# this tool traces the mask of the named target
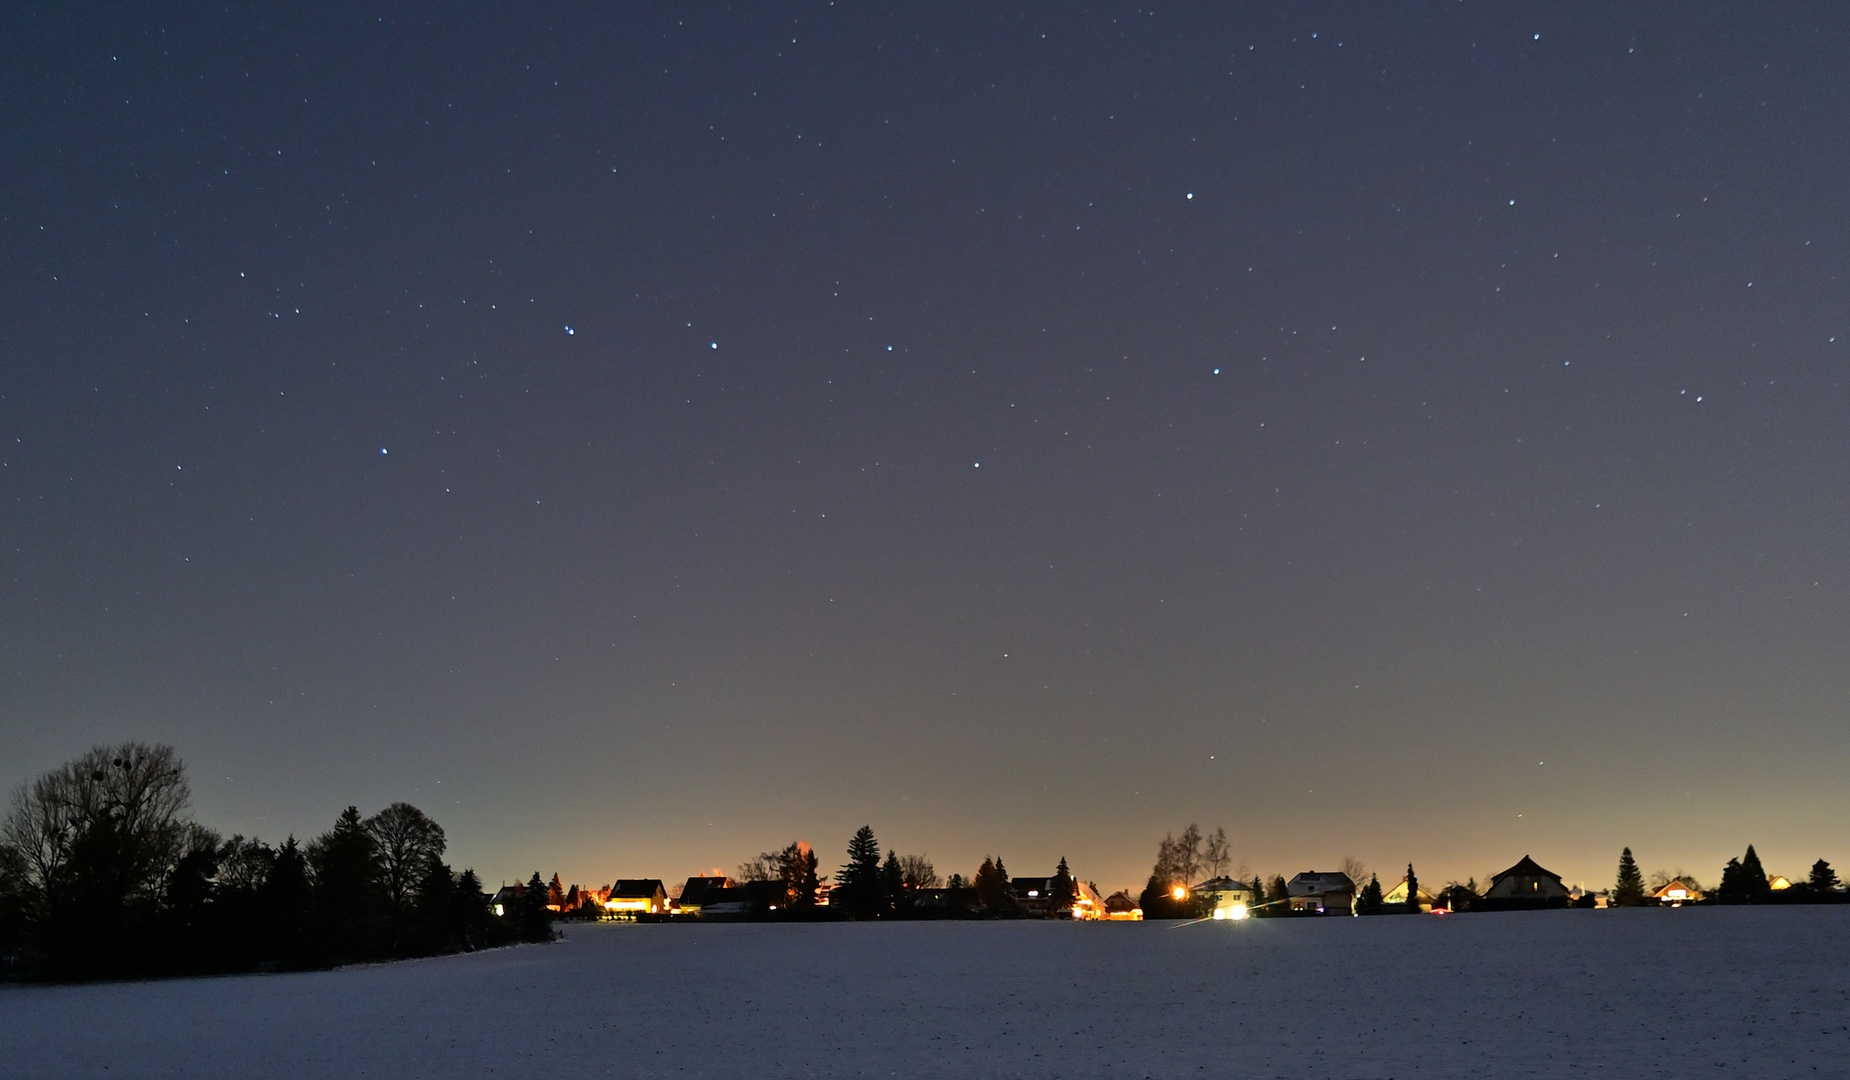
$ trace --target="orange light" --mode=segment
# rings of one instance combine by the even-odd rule
[[[1173,898],[1179,900],[1184,899],[1187,895],[1187,888],[1181,885],[1176,885],[1172,890],[1172,894]]]

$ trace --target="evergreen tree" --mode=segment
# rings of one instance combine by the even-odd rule
[[[963,915],[971,903],[971,888],[960,874],[952,873],[947,884],[947,907],[955,915]]]
[[[1410,913],[1421,914],[1422,910],[1418,896],[1419,890],[1419,883],[1412,864],[1408,863],[1406,881],[1407,889],[1406,911]]]
[[[1078,892],[1077,884],[1071,874],[1066,860],[1063,856],[1057,865],[1055,874],[1049,884],[1049,909],[1056,914],[1069,911],[1073,908]]]
[[[414,896],[414,917],[406,921],[402,931],[401,949],[411,955],[427,955],[461,949],[464,934],[456,919],[457,909],[453,870],[439,859],[430,858],[419,878]]]
[[[1364,887],[1358,900],[1358,909],[1361,914],[1370,915],[1380,914],[1384,902],[1382,889],[1377,875],[1371,874],[1369,883]]]
[[[545,942],[553,940],[554,935],[551,926],[553,914],[547,907],[547,886],[536,870],[526,884],[520,898],[517,921],[520,940],[526,942]]]
[[[1725,903],[1739,903],[1744,901],[1746,891],[1743,884],[1742,866],[1739,859],[1730,858],[1723,868],[1721,879],[1716,891],[1716,899]]]
[[[563,914],[566,910],[564,886],[559,875],[556,871],[547,886],[547,903],[554,906]]]
[[[1269,888],[1267,896],[1268,901],[1275,902],[1283,906],[1289,899],[1289,893],[1288,884],[1282,875],[1275,875]]]
[[[1770,893],[1769,879],[1753,846],[1749,844],[1741,861],[1742,884],[1749,900],[1762,900]]]
[[[882,913],[897,912],[902,913],[910,910],[909,892],[905,887],[903,869],[895,852],[890,848],[881,869],[882,903]]]
[[[1813,865],[1807,883],[1809,889],[1818,894],[1833,894],[1838,886],[1838,878],[1830,863],[1820,857]]]
[[[1642,905],[1644,901],[1643,877],[1628,846],[1622,850],[1617,876],[1611,899],[1615,905],[1625,907]]]
[[[376,844],[352,805],[339,816],[333,828],[310,844],[307,855],[313,873],[316,918],[324,959],[333,963],[370,958],[381,953],[388,900],[381,877]]]
[[[314,889],[310,879],[308,861],[292,834],[276,852],[267,875],[257,890],[258,909],[261,913],[256,958],[289,970],[309,966],[319,959],[313,939]]]
[[[821,885],[818,876],[819,859],[806,843],[803,847],[802,875],[794,905],[800,910],[813,910],[816,906]]]
[[[831,896],[831,907],[839,905],[853,918],[871,918],[879,915],[883,897],[879,845],[870,826],[864,824],[854,835],[847,849],[848,861],[835,876],[839,886]]]

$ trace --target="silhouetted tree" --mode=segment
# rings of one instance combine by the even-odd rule
[[[71,977],[129,972],[139,936],[151,931],[168,879],[184,851],[184,810],[191,796],[182,763],[171,747],[130,742],[113,747],[99,746],[19,790],[0,829],[0,844],[12,850],[24,880],[23,905],[26,918],[36,925],[53,972]]]
[[[787,909],[805,909],[814,907],[816,892],[820,884],[817,878],[818,859],[807,843],[797,840],[778,853],[775,861],[776,876],[784,883],[784,897],[780,906]]]
[[[1821,895],[1834,893],[1838,885],[1838,877],[1829,862],[1821,858],[1813,864],[1807,882],[1809,889]]]
[[[1281,875],[1275,875],[1268,889],[1267,900],[1282,905],[1289,901],[1289,888],[1285,878]]]
[[[552,925],[553,913],[547,908],[547,887],[536,870],[525,886],[520,898],[517,916],[519,939],[526,942],[546,942],[554,939]]]
[[[336,963],[379,956],[383,942],[389,899],[382,883],[377,846],[354,806],[349,806],[337,819],[333,828],[310,843],[306,854],[313,876],[316,919],[324,960]]]
[[[1384,902],[1382,889],[1378,879],[1378,875],[1371,874],[1368,884],[1362,888],[1357,900],[1357,909],[1360,914],[1367,915],[1376,915],[1380,914]]]
[[[1450,882],[1437,899],[1441,902],[1441,906],[1454,913],[1458,913],[1470,910],[1475,903],[1480,898],[1476,888],[1475,879],[1471,878],[1466,883]]]
[[[1015,906],[1013,892],[1005,869],[1000,858],[986,858],[977,871],[973,883],[977,903],[993,915],[1010,910]]]
[[[913,890],[934,889],[941,885],[941,880],[928,856],[922,855],[909,855],[900,857],[903,879],[906,885]]]
[[[1224,828],[1218,828],[1207,839],[1206,850],[1202,860],[1204,868],[1214,877],[1224,876],[1231,862],[1228,840]]]
[[[1418,896],[1419,890],[1419,883],[1412,864],[1408,863],[1406,877],[1407,896],[1406,903],[1406,909],[1408,913],[1419,914],[1423,912]]]
[[[1050,910],[1057,914],[1063,911],[1069,911],[1073,908],[1078,892],[1078,885],[1071,874],[1066,860],[1062,856],[1056,868],[1056,872],[1048,886]]]
[[[1730,859],[1724,867],[1721,880],[1715,894],[1718,901],[1731,904],[1750,903],[1765,899],[1770,892],[1767,876],[1751,843],[1741,859]]]
[[[959,873],[953,873],[947,883],[947,906],[952,913],[959,914],[964,913],[972,901],[971,896],[972,890]]]
[[[1639,906],[1644,903],[1644,892],[1642,875],[1629,847],[1625,847],[1622,852],[1619,862],[1617,876],[1611,898],[1613,905],[1622,907]]]
[[[1751,899],[1762,899],[1770,890],[1769,879],[1752,844],[1749,844],[1741,861],[1742,883]]]
[[[884,891],[882,883],[879,845],[870,826],[864,824],[854,835],[847,848],[848,861],[835,876],[839,886],[831,893],[831,907],[840,906],[853,918],[873,918],[881,912]]]
[[[260,913],[257,953],[259,959],[286,969],[307,967],[317,962],[320,952],[314,939],[314,892],[307,859],[295,838],[291,835],[276,852],[263,883],[255,890]]]
[[[910,897],[904,881],[904,873],[899,859],[893,850],[889,849],[881,868],[881,880],[883,905],[882,913],[907,914],[910,909]]]

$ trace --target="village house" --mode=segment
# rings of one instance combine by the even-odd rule
[[[1472,906],[1477,910],[1509,910],[1566,907],[1569,902],[1569,892],[1559,875],[1540,867],[1526,854],[1517,864],[1494,876],[1482,900]]]
[[[1120,890],[1106,899],[1104,905],[1107,921],[1140,921],[1144,914],[1137,901],[1128,890]]]
[[[665,914],[668,910],[667,896],[662,881],[658,879],[620,879],[610,886],[603,904],[606,917],[634,918],[640,915]]]
[[[1256,906],[1260,899],[1254,892],[1252,883],[1225,876],[1220,876],[1201,882],[1190,890],[1195,896],[1206,899],[1211,909],[1218,912],[1226,912],[1235,907],[1246,909]],[[1216,917],[1226,918],[1224,914]]]
[[[1394,888],[1383,894],[1383,906],[1391,912],[1396,906],[1404,909],[1408,902],[1408,879],[1404,876]],[[1433,910],[1435,899],[1422,885],[1416,889],[1421,912],[1429,912]]]
[[[701,914],[703,906],[711,894],[733,886],[731,879],[723,875],[703,875],[687,878],[678,897],[673,904],[673,909],[677,914],[696,916]]]
[[[1673,879],[1652,893],[1652,898],[1661,906],[1681,906],[1686,903],[1694,903],[1703,899],[1704,894],[1699,890],[1679,879]]]
[[[1356,891],[1355,883],[1345,874],[1339,871],[1327,872],[1307,872],[1298,873],[1287,884],[1289,903],[1292,911],[1347,915],[1353,913]]]

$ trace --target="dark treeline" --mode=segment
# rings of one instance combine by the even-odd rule
[[[1018,894],[1000,857],[987,857],[970,878],[955,873],[946,881],[940,877],[928,856],[901,855],[890,849],[883,854],[871,827],[863,825],[848,842],[846,863],[833,875],[833,886],[825,891],[818,873],[819,859],[806,843],[796,842],[779,851],[764,853],[738,867],[739,890],[753,897],[747,914],[756,919],[824,920],[1016,918],[1068,916],[1080,888],[1062,858],[1044,892],[1027,899]]]
[[[317,968],[352,962],[439,954],[552,936],[546,888],[524,888],[513,908],[496,917],[473,871],[454,872],[442,859],[447,844],[442,827],[414,806],[397,802],[367,818],[349,806],[323,834],[302,845],[292,836],[278,846],[238,835],[225,838],[185,816],[191,794],[182,763],[170,747],[128,743],[95,749],[17,791],[0,830],[0,959],[8,976],[81,979]]]

